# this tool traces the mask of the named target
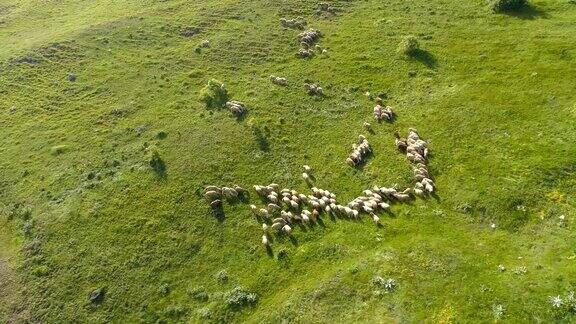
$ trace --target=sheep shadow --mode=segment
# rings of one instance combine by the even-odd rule
[[[362,160],[361,163],[355,165],[353,168],[359,171],[363,171],[367,164],[368,164],[369,160],[373,159],[375,156],[376,155],[372,152],[374,151],[371,151],[367,153]]]
[[[244,121],[247,117],[249,113],[248,109],[247,111],[246,109],[242,114],[238,115],[233,115],[236,120],[236,122],[240,123],[240,122]]]
[[[270,245],[267,245],[266,248],[266,252],[268,256],[268,257],[273,258],[274,256],[273,250],[272,249]]]
[[[411,55],[412,59],[417,61],[432,69],[436,69],[438,66],[437,60],[433,54],[428,51],[420,49],[414,51]]]
[[[546,19],[550,17],[546,12],[530,4],[527,4],[522,7],[517,9],[504,12],[502,13],[508,16],[518,18],[524,20],[533,20],[537,18],[542,18]]]
[[[215,206],[211,207],[211,211],[212,215],[216,218],[219,223],[223,223],[225,220],[225,215],[224,210],[222,204],[217,205],[219,206]]]

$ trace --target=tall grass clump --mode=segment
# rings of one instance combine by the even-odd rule
[[[199,96],[199,100],[205,104],[207,108],[223,108],[228,100],[228,94],[224,84],[217,80],[211,79],[204,88],[201,89]]]
[[[398,46],[398,50],[397,48],[398,53],[405,55],[410,56],[414,55],[419,49],[419,45],[418,41],[416,37],[411,35],[408,35],[403,38]]]
[[[512,11],[520,9],[527,4],[527,0],[490,0],[490,4],[491,8],[494,12],[499,12]]]

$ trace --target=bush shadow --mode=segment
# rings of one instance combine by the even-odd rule
[[[544,11],[530,4],[527,4],[522,7],[515,10],[511,10],[503,12],[502,13],[508,16],[517,18],[525,20],[533,20],[539,18],[545,18],[543,19],[549,18],[549,15]]]
[[[420,49],[416,49],[410,56],[412,59],[417,61],[432,69],[436,69],[438,66],[437,60],[433,54],[428,51]]]

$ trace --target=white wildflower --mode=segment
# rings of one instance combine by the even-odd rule
[[[559,296],[551,296],[550,295],[549,300],[551,304],[554,308],[561,308],[563,305],[563,301],[561,297]]]

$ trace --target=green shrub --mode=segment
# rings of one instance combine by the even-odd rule
[[[217,273],[216,277],[218,281],[218,282],[222,283],[226,283],[227,282],[229,278],[228,274],[226,270],[222,270]]]
[[[491,8],[494,12],[501,12],[518,10],[527,4],[527,0],[490,0],[490,4]]]
[[[225,298],[226,303],[230,308],[235,309],[239,309],[243,307],[249,306],[253,306],[257,301],[258,297],[255,293],[251,293],[241,287],[236,287],[230,291],[226,293]]]
[[[198,301],[203,302],[208,301],[209,297],[209,296],[204,287],[199,287],[192,289],[188,290],[188,292],[189,296]]]
[[[204,102],[207,108],[223,108],[228,100],[228,94],[224,84],[215,79],[211,79],[208,83],[200,92],[199,97],[200,101]]]
[[[419,46],[418,41],[416,37],[411,35],[408,35],[403,38],[398,47],[398,51],[400,54],[409,55],[409,56],[414,54],[419,50]]]

